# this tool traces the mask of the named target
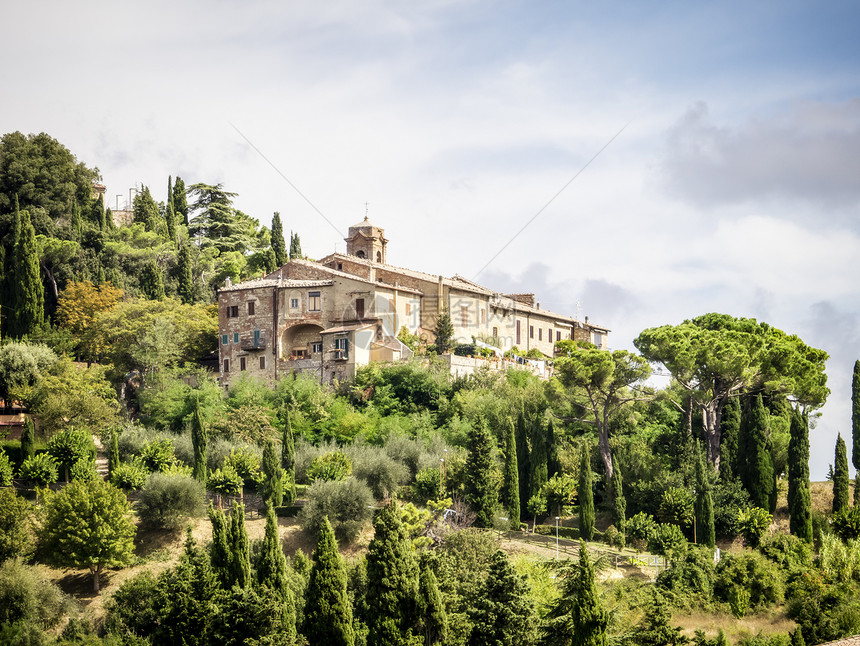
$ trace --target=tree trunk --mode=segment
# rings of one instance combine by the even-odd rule
[[[97,594],[100,592],[100,574],[101,564],[90,567],[93,579],[93,592]]]
[[[702,408],[702,416],[703,426],[705,433],[707,457],[716,472],[719,473],[720,461],[721,419],[723,404],[723,400],[715,400],[710,402]]]
[[[611,480],[613,473],[611,450],[609,445],[608,428],[608,422],[604,420],[604,423],[599,425],[599,450],[604,466],[607,479]]]

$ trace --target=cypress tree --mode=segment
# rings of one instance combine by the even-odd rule
[[[283,472],[287,477],[289,483],[284,493],[284,502],[291,505],[295,500],[296,496],[295,481],[295,444],[291,426],[291,422],[289,410],[284,410],[284,427],[281,450],[281,465]]]
[[[855,468],[860,473],[860,360],[855,360],[852,383],[852,438],[853,440],[852,461]]]
[[[367,579],[368,643],[378,646],[405,646],[410,643],[417,621],[417,609],[419,573],[412,545],[400,520],[396,505],[392,503],[377,512],[374,518],[374,537],[369,545],[366,559]]]
[[[671,625],[671,614],[670,609],[663,595],[655,588],[653,592],[651,606],[646,613],[644,622],[631,632],[631,642],[637,646],[679,646],[689,644],[690,640],[683,635],[681,627]]]
[[[111,430],[111,440],[108,461],[108,473],[112,475],[114,471],[120,464],[120,458],[118,444],[118,434],[115,428]]]
[[[177,240],[176,231],[176,217],[173,205],[169,202],[165,209],[165,220],[168,240],[175,245]]]
[[[210,558],[212,570],[223,588],[229,589],[231,578],[231,563],[232,555],[230,547],[230,534],[225,516],[221,509],[215,510],[210,501],[208,509],[209,518],[212,525],[212,540]]]
[[[99,198],[93,201],[91,212],[91,222],[100,230],[104,230],[105,210],[104,195],[100,193]]]
[[[561,472],[561,466],[559,461],[557,440],[552,419],[547,422],[546,437],[546,443],[547,465],[548,478],[552,478]]]
[[[433,571],[426,562],[422,562],[420,568],[418,606],[418,619],[419,627],[424,637],[424,646],[431,646],[445,641],[448,627],[448,619],[443,598],[439,589],[437,579]]]
[[[195,293],[192,270],[192,261],[190,243],[186,241],[181,244],[177,255],[177,277],[178,281],[177,290],[179,297],[184,304],[189,304],[193,303]]]
[[[539,422],[534,424],[531,436],[531,449],[529,460],[531,469],[529,487],[530,485],[529,497],[542,494],[545,485],[548,479],[547,448],[544,434]]]
[[[721,424],[720,455],[720,477],[727,481],[735,477],[737,473],[738,450],[741,422],[741,409],[739,399],[734,397],[728,400],[723,409]]]
[[[495,646],[499,644],[514,644],[526,646],[535,643],[537,619],[534,602],[531,597],[529,587],[523,577],[518,574],[503,551],[497,550],[493,556],[487,577],[478,595],[474,606],[469,609],[468,613],[473,625],[468,646]]]
[[[181,217],[181,222],[186,226],[188,226],[188,208],[186,191],[184,182],[178,175],[176,181],[173,187],[172,191],[174,210],[177,215]]]
[[[494,510],[497,500],[497,493],[493,487],[492,468],[492,457],[493,441],[488,430],[484,419],[480,419],[471,429],[468,436],[467,448],[468,452],[465,467],[465,500],[476,515],[475,526],[487,528],[493,527],[493,518]]]
[[[275,591],[283,597],[288,592],[287,583],[287,566],[286,559],[280,545],[277,519],[273,506],[269,505],[266,508],[266,521],[265,536],[256,571],[258,583]]]
[[[695,511],[697,526],[697,542],[704,544],[711,548],[715,547],[715,529],[714,512],[711,482],[706,471],[702,448],[697,443],[696,458],[696,490]]]
[[[505,461],[504,488],[503,496],[509,518],[509,525],[511,530],[515,531],[519,530],[520,524],[520,510],[518,464],[518,458],[516,446],[515,433],[513,424],[510,424],[507,436]]]
[[[593,536],[595,517],[592,483],[591,454],[590,450],[586,445],[582,452],[578,486],[579,518],[581,536],[586,540],[591,540]]]
[[[155,259],[150,259],[143,267],[140,279],[140,288],[147,299],[154,300],[162,300],[165,295],[163,280],[161,272],[156,263]]]
[[[524,414],[520,411],[517,417],[515,436],[516,438],[516,449],[518,469],[519,494],[520,506],[520,518],[528,514],[528,506],[530,488],[529,483],[530,464],[529,459],[528,440],[525,423]]]
[[[22,461],[35,456],[35,432],[34,423],[28,414],[25,418],[25,423],[20,442],[21,452],[21,457]]]
[[[133,221],[136,223],[142,223],[146,231],[157,231],[159,213],[158,207],[147,186],[143,186],[142,190],[133,198]]]
[[[303,258],[299,236],[297,233],[291,233],[291,240],[290,245],[289,256],[290,260],[299,259]]]
[[[347,579],[346,570],[339,553],[331,525],[326,517],[322,525],[305,596],[303,633],[310,644],[324,644],[334,646],[354,646],[354,635],[352,625],[352,609],[347,593]]]
[[[274,446],[272,440],[267,440],[264,449],[262,463],[262,470],[264,478],[262,490],[262,496],[264,504],[269,504],[274,507],[278,507],[282,505],[284,494],[283,487],[282,470],[279,462],[276,456]]]
[[[271,248],[275,255],[275,259],[276,267],[280,267],[287,263],[289,259],[286,248],[286,245],[283,232],[283,228],[279,212],[275,212],[272,219],[271,236]]]
[[[443,308],[438,317],[433,331],[435,339],[434,346],[437,354],[442,354],[448,351],[453,346],[453,338],[454,328],[447,308]]]
[[[615,456],[612,456],[613,474],[611,481],[611,488],[613,499],[614,522],[619,532],[625,534],[626,514],[626,501],[623,488],[623,475],[617,463]]]
[[[28,210],[20,211],[20,225],[19,234],[14,246],[12,273],[13,298],[11,301],[13,305],[9,314],[9,335],[18,338],[27,335],[31,335],[44,324],[44,287],[41,279],[38,253],[36,248],[35,233]]]
[[[234,500],[231,512],[230,547],[231,554],[230,559],[230,578],[231,584],[242,588],[247,588],[251,581],[248,534],[245,525],[245,505]]]
[[[769,429],[769,415],[763,404],[762,395],[757,395],[753,402],[745,424],[747,463],[745,478],[745,483],[753,504],[763,509],[770,509],[772,492],[774,487],[774,476],[772,459],[768,441]]]
[[[21,234],[21,213],[19,207],[17,193],[15,199],[15,207],[11,227],[3,246],[4,259],[3,284],[3,298],[4,314],[2,318],[2,336],[9,336],[13,327],[13,320],[12,313],[16,307],[17,291],[15,272],[15,249]]]
[[[833,481],[833,513],[849,508],[849,474],[846,445],[840,434],[838,434],[835,452],[834,472]]]
[[[195,405],[191,423],[191,437],[194,455],[194,461],[192,475],[198,481],[205,484],[207,481],[207,434],[202,421],[200,410],[199,393],[195,400]]]
[[[796,409],[791,416],[790,427],[790,439],[788,449],[788,506],[790,517],[790,532],[794,535],[808,543],[812,543],[813,533],[811,515],[811,506],[809,468],[809,454],[810,450],[808,434],[808,423],[806,417]]]
[[[803,637],[800,627],[798,627],[791,635],[791,646],[806,646],[806,643]]]

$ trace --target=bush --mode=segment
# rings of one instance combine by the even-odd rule
[[[610,525],[604,533],[604,539],[607,544],[620,550],[624,548],[626,544],[626,536],[616,528],[615,525]]]
[[[60,620],[72,607],[71,601],[37,568],[28,566],[18,559],[10,559],[0,565],[0,624],[20,621],[46,628],[56,625]]]
[[[425,504],[427,500],[436,499],[440,496],[440,475],[438,467],[429,467],[418,472],[414,481],[411,487],[413,501],[419,504]]]
[[[782,602],[784,593],[783,579],[777,566],[760,554],[751,550],[724,554],[715,571],[715,594],[721,600],[729,603],[735,616],[743,616],[749,608],[757,608],[770,604]]]
[[[148,476],[148,472],[138,457],[130,462],[123,462],[116,466],[110,476],[110,482],[119,488],[126,490],[138,490],[144,488]]]
[[[669,523],[661,523],[657,527],[653,537],[649,543],[649,548],[652,552],[666,557],[672,560],[678,555],[683,553],[687,545],[687,541],[681,529],[677,525]]]
[[[242,489],[243,481],[237,472],[231,466],[227,465],[222,469],[218,469],[210,473],[207,482],[207,488],[221,495],[238,495]]]
[[[140,454],[141,460],[145,467],[151,472],[166,472],[176,461],[173,448],[173,440],[170,438],[161,438],[145,443]]]
[[[261,481],[261,456],[247,447],[233,448],[224,463],[225,467],[232,467],[242,480],[245,486],[255,487]]]
[[[308,481],[312,483],[320,480],[324,481],[343,480],[351,474],[352,470],[352,463],[348,456],[338,450],[321,456],[313,460],[307,470],[306,475]]]
[[[16,494],[14,490],[4,487],[0,492],[0,562],[13,557],[27,557],[33,550],[33,539],[31,529],[31,525],[34,509],[33,505],[23,498]]]
[[[849,582],[853,578],[860,578],[860,540],[850,540],[844,542],[834,535],[826,535],[822,537],[817,564],[823,575],[831,582]]]
[[[860,603],[851,587],[844,584],[828,584],[819,572],[812,570],[798,574],[789,587],[787,610],[788,616],[798,624],[806,644],[820,644],[855,634],[860,633]]]
[[[71,480],[71,470],[75,464],[83,460],[92,459],[95,449],[91,435],[82,429],[67,429],[56,434],[49,440],[47,450],[61,468],[65,469],[65,475]]]
[[[144,525],[155,528],[173,530],[180,528],[184,518],[202,516],[205,494],[203,486],[192,477],[153,473],[149,478],[138,503],[137,511]]]
[[[303,528],[317,535],[324,519],[328,517],[337,537],[348,542],[354,540],[360,531],[370,520],[373,497],[369,488],[363,482],[352,477],[339,481],[317,481],[308,490],[307,495],[308,501],[299,517]]]
[[[747,542],[754,547],[758,546],[767,533],[772,522],[772,517],[770,513],[763,509],[756,507],[750,507],[738,513],[738,524],[741,532]]]
[[[638,550],[644,549],[653,539],[657,531],[657,524],[651,515],[643,512],[639,512],[626,521],[625,529],[628,539],[632,541]]]
[[[69,471],[70,479],[72,481],[80,481],[91,482],[99,477],[94,459],[91,457],[87,457],[87,458],[79,460],[72,465]]]
[[[860,505],[848,508],[844,508],[834,513],[831,520],[831,526],[834,533],[844,540],[850,540],[860,537]]]
[[[58,479],[58,466],[55,460],[51,456],[46,453],[39,453],[25,460],[19,470],[19,477],[24,480],[43,486],[56,483]]]
[[[778,565],[784,572],[793,573],[812,567],[812,547],[801,539],[795,536],[781,532],[777,532],[771,536],[765,538],[758,549],[764,556]]]
[[[670,567],[659,574],[657,578],[657,584],[661,587],[674,593],[680,598],[694,601],[690,605],[694,607],[698,606],[703,602],[710,601],[713,596],[714,565],[713,558],[710,548],[691,545],[677,558],[672,563]]]
[[[749,494],[740,482],[734,479],[726,480],[719,478],[716,483],[712,493],[714,513],[715,530],[717,537],[735,538],[740,532],[740,527],[738,523],[739,512],[751,506]]]
[[[393,497],[399,486],[405,484],[409,477],[409,472],[406,466],[395,461],[381,450],[370,447],[361,447],[360,450],[352,450],[353,475],[366,483],[377,500]]]
[[[129,461],[135,456],[141,455],[146,444],[158,440],[160,436],[155,431],[136,425],[129,424],[125,428],[121,429],[118,438],[118,442],[119,456],[122,461]]]
[[[0,487],[6,487],[11,486],[13,478],[13,469],[10,460],[4,450],[0,450]]]
[[[666,488],[662,495],[659,510],[659,516],[665,523],[669,523],[684,527],[692,525],[694,517],[694,511],[695,497],[692,491],[685,487],[673,487]]]

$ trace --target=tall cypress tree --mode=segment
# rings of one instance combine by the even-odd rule
[[[277,517],[272,506],[268,505],[266,509],[266,524],[264,540],[256,570],[257,580],[261,586],[265,586],[276,592],[284,598],[289,591],[287,584],[287,563],[279,541]]]
[[[530,498],[535,495],[540,495],[548,479],[548,471],[547,448],[543,430],[539,421],[537,421],[532,425],[531,442],[531,450],[529,458],[531,471],[529,484],[530,488],[529,493]]]
[[[195,292],[192,269],[192,259],[190,243],[186,241],[180,244],[177,256],[177,280],[178,278],[177,292],[181,300],[185,304],[190,304],[194,302]]]
[[[714,512],[711,482],[705,468],[704,458],[702,449],[697,443],[696,458],[696,490],[695,511],[697,526],[697,540],[711,548],[715,547],[715,529]]]
[[[250,561],[250,553],[249,540],[245,524],[245,505],[234,500],[231,511],[230,548],[231,553],[230,560],[230,584],[243,588],[247,588],[251,584]]]
[[[185,184],[181,177],[177,176],[176,181],[173,186],[172,190],[174,210],[177,215],[181,217],[181,222],[186,226],[188,226],[188,208]]]
[[[281,506],[283,499],[283,484],[282,471],[279,460],[277,459],[273,442],[267,439],[264,449],[262,463],[262,469],[264,480],[261,493],[264,502],[272,506],[277,507]]]
[[[366,559],[367,579],[368,643],[380,646],[397,646],[409,644],[417,624],[417,609],[419,576],[417,564],[412,545],[400,520],[397,506],[393,503],[376,512],[374,520],[374,537],[369,545]]]
[[[561,472],[561,466],[559,460],[557,439],[552,419],[547,422],[546,435],[546,445],[548,478],[552,478]]]
[[[225,515],[221,509],[215,510],[210,501],[208,509],[209,518],[212,525],[212,539],[210,555],[211,566],[214,573],[223,588],[227,589],[231,588],[231,564],[232,554],[230,546],[230,533]]]
[[[25,422],[20,441],[21,453],[21,457],[22,461],[35,456],[35,432],[34,423],[29,415],[25,415]]]
[[[535,643],[537,619],[534,602],[529,593],[529,586],[522,576],[518,574],[503,551],[497,550],[493,556],[487,577],[477,597],[475,605],[469,609],[468,613],[473,625],[468,646],[495,646],[499,644],[514,644],[526,646]]]
[[[272,219],[271,236],[271,247],[275,255],[275,259],[276,267],[280,267],[287,263],[289,259],[287,252],[286,245],[283,232],[283,228],[279,212],[275,212]]]
[[[790,517],[790,532],[794,535],[808,543],[812,543],[813,537],[813,531],[811,517],[811,504],[809,470],[809,455],[810,451],[807,419],[800,411],[795,410],[791,416],[787,471],[788,471],[788,506]]]
[[[118,435],[116,429],[112,429],[110,446],[108,458],[108,472],[110,476],[121,463],[120,458],[118,444]]]
[[[300,239],[298,233],[291,233],[291,240],[290,245],[289,256],[290,260],[299,259],[303,258],[301,247]]]
[[[849,507],[849,474],[846,445],[840,433],[837,438],[835,453],[833,484],[833,506],[832,508],[834,513]]]
[[[162,274],[157,265],[155,259],[151,259],[144,264],[140,279],[140,289],[146,297],[151,300],[163,300],[165,293]]]
[[[578,487],[579,516],[580,526],[580,534],[586,540],[591,540],[594,532],[595,513],[593,497],[591,459],[590,447],[584,446],[582,453]]]
[[[772,492],[774,485],[774,475],[772,459],[768,441],[769,429],[769,415],[763,404],[762,395],[757,395],[753,402],[744,424],[746,439],[747,467],[744,480],[752,502],[756,506],[766,510],[770,509]]]
[[[728,400],[723,409],[721,425],[721,432],[720,449],[721,453],[720,466],[720,476],[725,482],[737,476],[737,463],[739,456],[739,440],[741,424],[741,409],[739,399],[734,397]]]
[[[168,237],[173,244],[176,244],[177,238],[176,234],[177,218],[175,211],[175,200],[173,192],[172,179],[170,175],[168,179],[167,202],[165,212],[165,218],[168,231]]]
[[[479,419],[473,426],[468,434],[467,455],[465,469],[465,498],[475,515],[475,527],[493,528],[493,515],[498,496],[493,484],[492,471],[492,457],[493,441],[488,430],[484,419]]]
[[[418,607],[417,611],[419,632],[424,634],[424,646],[430,646],[444,642],[447,634],[448,620],[445,604],[438,586],[437,578],[427,562],[423,561],[420,566],[419,585]]]
[[[36,247],[35,234],[28,210],[20,211],[20,227],[13,254],[12,279],[13,290],[12,307],[7,317],[9,321],[9,335],[16,338],[32,334],[41,327],[44,321],[44,287],[41,279],[38,254]]]
[[[289,483],[284,492],[284,504],[292,504],[295,500],[296,496],[295,481],[295,443],[291,425],[289,409],[284,409],[284,428],[281,449],[281,465],[283,472],[287,477]]]
[[[520,513],[521,518],[528,514],[527,506],[530,495],[529,476],[530,472],[529,449],[524,414],[520,411],[517,417],[515,433],[518,470]]]
[[[852,461],[855,468],[860,473],[860,360],[855,360],[853,371],[852,388],[852,438],[853,440]]]
[[[520,530],[520,506],[519,491],[518,460],[514,426],[510,424],[506,440],[504,483],[503,501],[506,507],[509,518],[509,525],[512,531]]]
[[[198,481],[205,484],[207,481],[207,442],[208,436],[201,417],[199,395],[195,398],[195,405],[191,422],[191,435],[194,457],[194,461],[192,475]]]
[[[613,472],[611,483],[611,488],[613,499],[614,522],[619,532],[625,534],[626,514],[626,501],[623,486],[623,475],[617,463],[615,456],[612,456]]]
[[[354,637],[352,622],[352,609],[347,592],[347,574],[335,540],[334,533],[326,517],[321,528],[305,597],[303,633],[310,644],[324,644],[334,646],[354,646]]]

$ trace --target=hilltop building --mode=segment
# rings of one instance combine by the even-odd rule
[[[356,369],[372,361],[395,361],[412,357],[412,352],[395,337],[402,327],[431,341],[434,337],[433,330],[441,310],[447,309],[454,327],[454,338],[467,344],[477,337],[504,351],[516,346],[525,353],[534,348],[552,357],[555,342],[565,339],[585,340],[606,349],[609,329],[541,309],[533,294],[500,294],[457,275],[450,278],[387,265],[385,231],[365,220],[349,228],[346,254],[333,253],[317,261],[293,260],[263,278],[223,287],[218,294],[219,316],[219,351],[221,384],[228,385],[232,376],[242,373],[273,380],[290,373],[303,372],[317,376],[323,382],[353,378]]]

